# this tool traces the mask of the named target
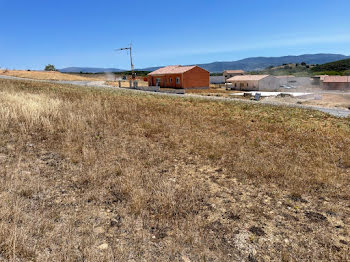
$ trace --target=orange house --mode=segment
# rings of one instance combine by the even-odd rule
[[[152,72],[148,74],[148,82],[149,86],[158,86],[164,88],[199,88],[197,89],[204,88],[209,88],[209,77],[210,73],[208,71],[197,66],[183,66],[178,65],[174,66],[169,66],[161,68]]]

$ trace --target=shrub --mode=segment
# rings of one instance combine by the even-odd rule
[[[54,65],[50,64],[48,64],[45,68],[44,70],[47,71],[57,71]]]

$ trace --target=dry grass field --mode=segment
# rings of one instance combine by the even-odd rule
[[[96,77],[91,77],[81,76],[73,74],[69,74],[61,73],[57,71],[35,71],[13,70],[0,70],[0,75],[3,75],[12,76],[25,78],[43,80],[53,80],[74,81],[96,81],[101,80],[100,78]]]
[[[241,93],[241,91],[229,90],[231,91],[229,91],[224,88],[219,88],[211,87],[208,89],[186,89],[186,94],[193,94],[205,96],[209,96],[226,97],[230,97],[231,94],[236,93]],[[246,99],[244,98],[242,97],[242,99]]]
[[[350,261],[350,120],[335,118],[316,111],[233,102],[219,102],[133,93],[126,90],[102,90],[61,85],[18,81],[0,80],[0,261],[256,261]]]

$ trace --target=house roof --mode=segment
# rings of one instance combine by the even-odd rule
[[[350,83],[350,76],[326,76],[323,81],[325,83]]]
[[[228,79],[227,82],[242,81],[258,81],[263,79],[269,76],[270,75],[237,75],[239,76],[235,76]]]
[[[186,72],[196,67],[197,66],[188,66],[175,65],[171,66],[167,66],[154,71],[148,74],[149,75],[157,75],[174,74],[181,74]]]
[[[225,70],[224,72],[229,74],[233,74],[238,73],[236,74],[243,73],[241,74],[246,73],[242,70]]]

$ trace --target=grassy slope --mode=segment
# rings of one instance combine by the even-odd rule
[[[250,72],[250,74],[266,74],[278,76],[285,75],[292,75],[300,77],[304,77],[323,74],[332,75],[350,75],[350,59],[347,59],[329,63],[327,63],[322,65],[312,66],[308,68],[307,66],[291,64],[288,65],[269,68],[259,71]]]
[[[75,261],[126,261],[132,259],[137,261],[229,261],[274,259],[285,260],[343,261],[349,258],[350,228],[350,124],[349,119],[337,119],[318,112],[287,108],[142,95],[136,95],[123,91],[87,89],[39,83],[15,82],[0,80],[0,228],[0,259]]]
[[[296,66],[295,64],[290,64],[290,65],[274,67],[275,68],[267,68],[263,70],[259,71],[250,72],[250,74],[265,74],[269,75],[280,76],[293,75],[297,77],[305,77],[312,76],[312,73],[310,69],[305,66],[300,65]]]
[[[330,75],[337,74],[345,75],[349,75],[350,73],[350,59],[344,59],[346,60],[342,60],[334,62],[328,63],[314,67],[312,70],[313,72],[318,73],[322,72]]]

